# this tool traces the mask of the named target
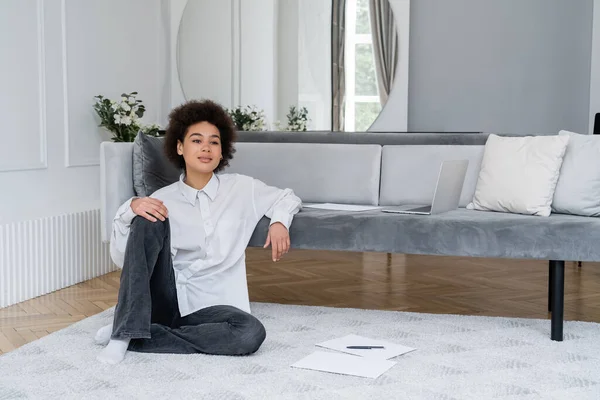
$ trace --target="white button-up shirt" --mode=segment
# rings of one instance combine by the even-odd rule
[[[301,209],[301,200],[289,189],[281,189],[267,185],[259,180],[240,174],[215,174],[201,191],[184,184],[182,175],[180,180],[155,192],[151,197],[161,200],[167,208],[171,233],[171,252],[176,281],[177,294],[180,313],[184,316],[206,307],[214,305],[229,305],[250,312],[246,275],[245,254],[246,247],[259,220],[264,216],[271,218],[271,223],[281,222],[288,230],[294,215]],[[133,197],[120,207],[113,221],[110,249],[113,261],[122,269],[125,250],[132,220],[136,216],[130,206]]]

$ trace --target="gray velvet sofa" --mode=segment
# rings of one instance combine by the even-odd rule
[[[334,137],[332,132],[308,135],[286,132],[262,133],[241,133],[231,166],[223,172],[249,175],[275,186],[292,188],[305,203],[338,203],[376,205],[392,205],[408,203],[427,203],[431,201],[440,163],[447,159],[469,159],[469,164],[458,210],[431,216],[390,214],[379,211],[349,212],[304,208],[296,216],[290,230],[292,248],[300,249],[354,251],[549,260],[549,308],[552,312],[551,323],[551,339],[560,342],[563,338],[564,261],[600,261],[600,219],[558,214],[546,217],[468,210],[463,207],[473,198],[487,134],[377,134],[365,133]],[[134,167],[134,146],[154,146],[156,152],[161,140],[143,138],[144,143],[101,143],[101,190],[102,240],[108,241],[112,218],[121,204],[131,196],[148,194],[140,192],[140,166]],[[250,247],[261,247],[265,243],[269,220],[265,217],[259,223],[249,243]],[[134,168],[137,175],[137,190],[134,184]],[[164,183],[176,177],[172,174]]]

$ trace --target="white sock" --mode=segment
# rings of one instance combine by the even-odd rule
[[[105,346],[109,343],[112,332],[113,326],[112,322],[111,324],[105,326],[100,328],[97,332],[94,339],[97,344]]]
[[[111,339],[108,344],[101,352],[97,357],[97,360],[103,363],[112,364],[116,364],[120,362],[124,359],[130,340],[131,339],[127,339],[121,340]]]

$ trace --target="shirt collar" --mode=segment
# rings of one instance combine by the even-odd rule
[[[188,185],[184,182],[185,174],[181,174],[178,184],[180,190],[184,197],[193,205],[195,205],[195,201],[197,196],[199,192],[203,192],[209,197],[211,201],[214,201],[219,187],[219,179],[217,175],[213,173],[212,177],[202,190],[198,190]]]

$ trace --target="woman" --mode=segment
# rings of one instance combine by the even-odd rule
[[[211,101],[191,101],[176,108],[171,112],[164,142],[167,157],[183,171],[179,181],[157,191],[149,197],[130,199],[121,206],[114,219],[111,240],[111,256],[114,262],[123,269],[113,324],[101,328],[96,335],[96,342],[107,345],[97,358],[102,362],[114,364],[122,361],[127,351],[162,353],[203,353],[225,355],[245,355],[256,352],[266,337],[265,327],[250,312],[245,263],[245,248],[258,222],[264,215],[271,219],[268,236],[264,247],[272,246],[272,261],[277,261],[289,250],[290,242],[288,230],[294,215],[301,209],[301,201],[291,190],[271,187],[256,179],[238,174],[216,174],[229,164],[234,152],[235,129],[232,120],[222,107]]]

